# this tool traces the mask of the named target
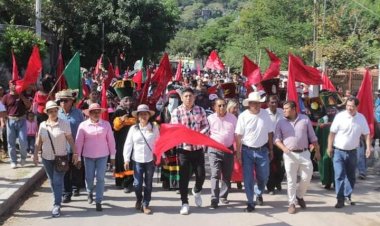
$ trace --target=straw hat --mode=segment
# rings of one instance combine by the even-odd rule
[[[251,92],[248,96],[248,98],[244,99],[243,102],[243,106],[247,107],[249,104],[249,102],[258,102],[262,103],[265,102],[265,96],[263,97],[262,98],[259,92]]]
[[[67,90],[62,90],[57,93],[56,94],[56,100],[59,101],[63,99],[70,99],[74,100],[77,98],[75,98],[77,94],[77,92],[73,90],[69,89],[65,89]]]
[[[48,114],[47,113],[47,111],[51,109],[56,108],[58,109],[59,107],[55,101],[51,101],[51,100],[47,102],[45,106],[44,113]]]
[[[148,112],[150,115],[151,118],[155,113],[154,111],[148,109],[150,108],[147,105],[143,104],[142,104],[138,106],[136,111],[132,111],[132,115],[133,117],[137,117],[137,114],[140,112]]]
[[[102,113],[106,111],[107,111],[107,109],[101,108],[101,106],[97,103],[93,103],[91,104],[90,104],[89,108],[84,110],[83,109],[84,114],[88,115],[87,116],[89,115],[91,111],[97,110],[101,110]]]

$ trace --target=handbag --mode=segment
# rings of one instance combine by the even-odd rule
[[[67,155],[61,156],[57,156],[55,150],[55,148],[53,142],[51,138],[50,132],[47,130],[48,135],[49,139],[50,140],[54,155],[55,155],[54,164],[55,170],[59,172],[67,172],[69,169],[69,162],[68,157]]]

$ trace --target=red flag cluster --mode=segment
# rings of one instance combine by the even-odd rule
[[[227,153],[231,153],[231,150],[226,147],[222,144],[201,133],[197,132],[179,124],[161,124],[160,131],[160,135],[159,139],[155,143],[154,153],[156,156],[156,164],[160,164],[162,154],[167,151],[176,146],[183,143],[194,145],[202,145],[209,146]],[[175,137],[175,139],[172,138]]]
[[[167,85],[172,78],[172,73],[168,55],[169,54],[165,53],[161,60],[158,68],[153,78],[152,77],[152,82],[157,82],[157,86],[152,95],[150,98],[150,102],[156,103],[166,88]]]

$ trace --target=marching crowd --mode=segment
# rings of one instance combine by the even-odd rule
[[[100,107],[99,87],[88,83],[90,90],[89,98],[77,105],[77,91],[67,89],[58,91],[53,96],[49,93],[54,83],[49,76],[44,77],[38,91],[28,90],[22,93],[15,93],[16,81],[9,81],[9,92],[3,94],[0,106],[1,125],[5,128],[3,140],[9,153],[11,168],[24,167],[29,152],[36,166],[41,160],[48,177],[54,198],[52,217],[60,217],[62,203],[69,203],[73,196],[79,196],[81,188],[86,188],[88,203],[95,203],[96,211],[102,211],[102,205],[106,172],[109,165],[114,166],[115,185],[128,193],[134,190],[136,197],[135,209],[149,215],[153,212],[150,206],[153,187],[153,176],[156,167],[161,167],[161,181],[164,189],[179,191],[181,201],[180,214],[185,215],[190,213],[188,193],[190,179],[195,173],[195,185],[191,190],[197,207],[202,206],[202,191],[205,178],[205,161],[209,161],[211,172],[211,199],[210,208],[217,209],[220,203],[228,204],[228,194],[231,188],[231,182],[237,182],[240,189],[243,185],[247,200],[246,212],[254,211],[256,205],[264,205],[263,195],[266,189],[271,194],[282,189],[281,184],[286,174],[289,214],[297,213],[297,204],[302,209],[307,208],[305,198],[314,170],[319,170],[326,189],[335,188],[337,201],[334,208],[341,208],[348,204],[353,205],[351,197],[355,185],[358,156],[357,149],[365,146],[365,156],[369,157],[372,146],[368,124],[364,116],[357,111],[358,99],[348,95],[338,109],[337,103],[327,104],[309,99],[298,103],[284,100],[277,92],[252,91],[248,95],[238,76],[206,74],[202,76],[188,76],[181,82],[172,82],[158,103],[150,104],[139,104],[134,93],[127,96],[108,96],[108,109]],[[223,152],[214,148],[184,143],[165,152],[160,165],[156,165],[155,143],[160,137],[160,123],[181,124],[192,130],[206,135],[230,149],[231,153]],[[236,98],[226,97],[221,85],[228,83],[235,84]],[[100,118],[104,112],[110,113],[109,121]],[[19,144],[20,162],[16,154],[16,138]],[[214,84],[218,90],[211,95],[208,91]]]

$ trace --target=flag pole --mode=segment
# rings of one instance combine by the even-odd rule
[[[49,99],[49,98],[55,89],[58,83],[64,74],[63,72],[62,72],[58,79],[56,81],[50,92],[48,94],[47,99]]]

